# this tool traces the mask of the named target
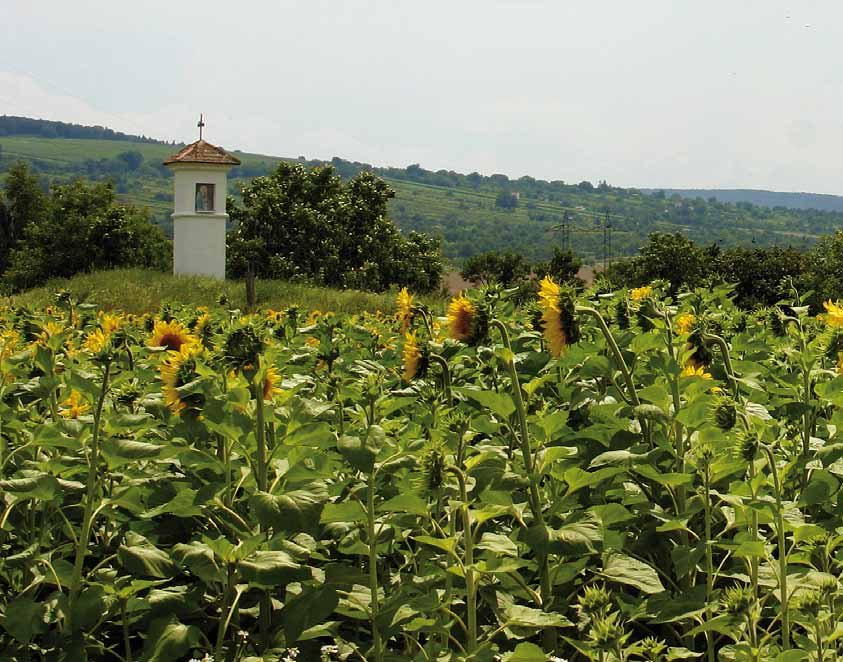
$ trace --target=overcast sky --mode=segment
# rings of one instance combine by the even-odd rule
[[[641,187],[760,188],[843,194],[843,2],[779,0],[576,0],[203,0],[100,0],[0,0],[0,113],[109,126],[127,132],[189,142],[195,139],[199,111],[206,113],[206,138],[227,148],[284,156],[339,157],[382,165],[420,164],[427,168],[577,181],[606,179],[610,184]]]

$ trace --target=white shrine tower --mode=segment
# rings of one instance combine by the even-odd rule
[[[189,145],[162,163],[174,172],[174,212],[172,216],[174,228],[174,274],[202,275],[225,279],[226,251],[226,224],[229,218],[226,212],[227,173],[233,166],[240,165],[240,161],[223,150],[203,140],[202,133],[204,122],[200,116],[199,127],[199,140]]]

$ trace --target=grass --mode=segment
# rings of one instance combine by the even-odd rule
[[[152,313],[158,311],[163,303],[170,302],[193,306],[217,307],[220,295],[225,294],[231,308],[245,309],[245,285],[239,281],[220,281],[205,277],[181,276],[140,269],[120,269],[79,275],[69,278],[53,279],[45,285],[9,298],[10,305],[45,306],[53,303],[55,292],[64,289],[71,291],[75,298],[97,304],[102,310],[119,310],[134,314]],[[263,308],[283,309],[295,303],[303,309],[351,313],[380,310],[390,312],[394,310],[395,291],[378,294],[349,290],[339,290],[278,281],[259,281],[256,287],[258,305]],[[425,299],[431,305],[441,304],[442,300],[434,297]]]

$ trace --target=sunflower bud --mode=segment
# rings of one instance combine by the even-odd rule
[[[758,452],[759,446],[759,440],[756,433],[751,430],[743,433],[738,436],[734,450],[737,456],[747,462],[753,462]]]
[[[820,592],[815,590],[809,590],[800,594],[796,601],[795,607],[810,617],[816,619],[819,615],[820,610],[822,606],[822,596]]]
[[[238,369],[255,369],[258,364],[258,360],[263,351],[263,342],[254,327],[249,324],[231,329],[226,336],[223,343],[223,356],[226,363],[231,367]]]
[[[735,425],[737,421],[737,406],[733,399],[724,396],[717,398],[712,409],[712,415],[715,425],[723,431],[731,430]]]
[[[422,451],[420,460],[421,464],[421,483],[420,488],[423,493],[428,495],[436,494],[441,490],[445,483],[445,477],[447,464],[444,446],[439,442],[429,442]]]
[[[640,641],[640,647],[641,653],[646,659],[654,661],[662,659],[661,655],[666,650],[667,646],[663,641],[651,636],[649,636]]]
[[[619,645],[623,644],[628,637],[616,611],[605,616],[593,620],[591,628],[589,632],[589,638],[596,647],[604,651],[611,651],[616,650]]]
[[[586,586],[583,593],[577,600],[577,608],[579,612],[590,617],[594,617],[604,614],[611,605],[611,595],[603,586]]]
[[[741,586],[734,586],[725,590],[721,603],[722,609],[728,614],[734,616],[742,616],[747,614],[753,607],[755,603],[755,599],[750,588]]]

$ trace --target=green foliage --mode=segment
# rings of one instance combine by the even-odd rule
[[[500,252],[496,251],[491,251],[469,257],[464,263],[460,272],[461,277],[470,282],[486,285],[496,283],[508,287],[521,281],[529,274],[530,268],[522,255],[509,251]]]
[[[514,210],[518,205],[518,197],[514,194],[506,191],[502,191],[495,197],[495,206],[501,209],[508,210]]]
[[[580,330],[553,359],[526,310],[515,308],[499,287],[469,293],[470,300],[489,315],[489,332],[478,346],[442,337],[434,322],[445,306],[412,301],[411,331],[435,356],[427,377],[404,380],[401,322],[388,315],[260,311],[244,320],[236,311],[170,305],[149,322],[165,319],[186,338],[186,351],[164,355],[152,344],[145,320],[100,314],[74,292],[63,292],[46,311],[16,306],[0,314],[0,504],[0,659],[249,660],[522,660],[575,659],[622,662],[641,660],[839,660],[843,652],[838,623],[843,619],[840,449],[841,377],[826,347],[840,315],[816,319],[798,299],[786,302],[786,333],[779,337],[763,322],[735,331],[743,315],[719,287],[672,298],[653,287],[643,292],[581,293],[572,309]],[[620,303],[651,318],[651,330],[619,328],[610,318]],[[689,315],[696,340],[712,347],[705,366],[689,364]],[[220,330],[201,345],[192,335],[202,323]],[[191,381],[177,385],[172,378],[189,355]],[[178,413],[178,400],[198,396],[196,414]],[[105,360],[97,344],[103,339],[113,349]],[[183,281],[186,289],[203,287],[203,280]]]
[[[569,250],[564,250],[554,247],[552,256],[549,261],[535,264],[533,269],[537,277],[541,278],[545,276],[550,276],[559,283],[573,283],[580,286],[581,282],[577,275],[582,265],[582,259]]]
[[[172,246],[160,231],[149,223],[146,212],[117,203],[112,186],[103,183],[88,185],[80,180],[71,184],[54,187],[48,199],[39,203],[38,210],[23,223],[22,235],[9,255],[9,266],[4,276],[7,283],[14,289],[24,289],[41,284],[52,277],[67,277],[80,272],[126,266],[135,266],[168,269]]]
[[[29,223],[42,219],[46,211],[47,199],[42,190],[38,179],[24,162],[19,162],[11,167],[6,177],[4,195],[0,197],[0,273],[5,272],[8,267],[10,253],[24,236],[24,231]]]
[[[441,276],[441,261],[436,251],[436,242],[415,236],[405,240],[393,222],[387,218],[387,201],[395,194],[384,181],[369,173],[362,173],[344,184],[330,166],[307,169],[301,165],[281,163],[271,175],[257,178],[242,190],[242,205],[232,204],[229,212],[237,227],[228,237],[228,274],[236,277],[243,274],[251,267],[261,277],[307,280],[326,285],[380,291],[393,284],[410,287],[421,292],[437,289]]]

